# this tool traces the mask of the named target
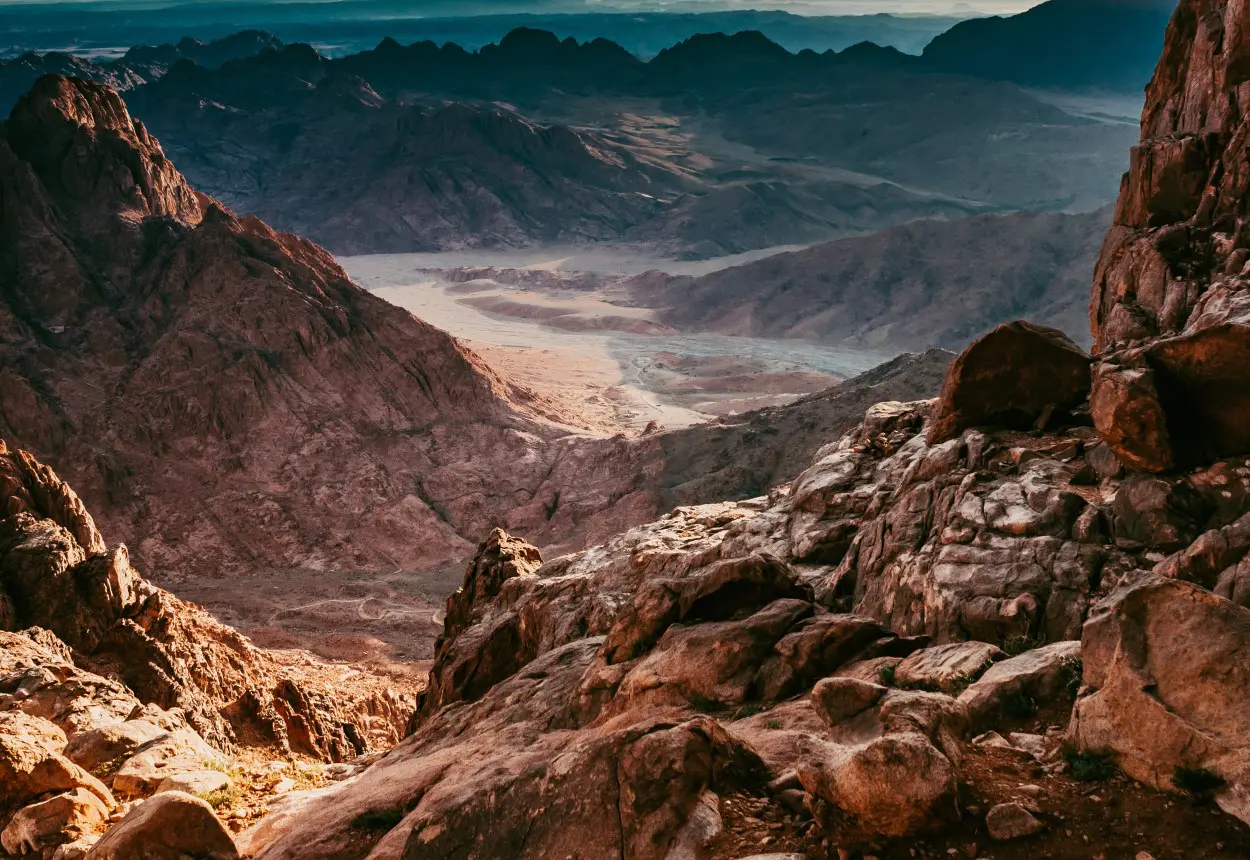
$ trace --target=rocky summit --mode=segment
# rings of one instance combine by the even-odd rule
[[[107,88],[47,78],[4,127],[4,237],[5,433],[61,456],[114,511],[116,527],[158,559],[228,552],[232,540],[255,553],[401,543],[481,531],[461,587],[448,600],[425,688],[410,701],[267,651],[141,578],[66,483],[29,453],[0,447],[0,837],[5,852],[56,858],[203,857],[269,860],[668,860],[980,858],[1209,858],[1250,856],[1250,434],[1250,322],[1250,217],[1245,214],[1250,8],[1238,0],[1183,0],[1173,19],[1091,293],[1092,355],[1056,329],[1021,321],[998,326],[955,359],[914,357],[852,386],[722,428],[708,480],[731,496],[765,474],[773,485],[753,498],[683,505],[657,518],[650,513],[699,480],[665,457],[713,443],[670,434],[588,441],[544,423],[534,398],[501,382],[453,340],[359,292],[320,249],[233,215],[191,190]],[[378,483],[415,482],[406,516],[334,543],[334,524],[375,515],[342,473],[367,466]],[[938,398],[864,397],[908,388],[891,372],[945,367]],[[858,415],[808,451],[817,409],[837,399]],[[594,545],[568,553],[549,548],[563,523]],[[168,523],[181,504],[198,511],[185,543]],[[231,500],[253,523],[238,537],[222,524]],[[174,475],[203,474],[150,498],[143,493]],[[510,483],[534,469],[545,477],[522,494]],[[807,463],[795,471],[776,465],[802,447]],[[771,416],[776,450],[758,440]]]

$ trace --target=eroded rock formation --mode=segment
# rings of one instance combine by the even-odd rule
[[[1250,451],[1250,403],[1244,370],[1250,336],[1245,311],[1250,259],[1250,222],[1247,218],[1250,174],[1245,145],[1250,126],[1246,115],[1248,56],[1245,13],[1240,4],[1205,0],[1184,0],[1177,8],[1156,76],[1147,92],[1140,145],[1136,148],[1098,268],[1091,305],[1091,322],[1098,352],[1093,401],[1095,422],[1110,444],[1138,469],[1160,472]]]
[[[130,565],[125,546],[108,547],[74,491],[25,451],[10,452],[0,441],[0,504],[7,515],[0,524],[0,630],[39,628],[84,667],[121,682],[123,692],[106,696],[121,703],[107,709],[118,714],[134,712],[140,703],[179,709],[198,733],[223,750],[243,741],[263,740],[294,752],[338,760],[355,757],[371,746],[387,746],[407,719],[402,698],[366,696],[362,699],[337,689],[332,696],[299,682],[237,632],[215,621],[207,613],[146,582]],[[66,677],[37,679],[10,678],[11,687],[24,689],[29,704],[45,686],[47,696],[61,696]]]

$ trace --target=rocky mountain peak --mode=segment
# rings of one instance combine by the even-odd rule
[[[26,162],[59,204],[82,217],[116,214],[135,222],[150,217],[170,217],[189,227],[200,222],[205,206],[165,155],[161,147],[140,122],[132,118],[120,96],[108,86],[55,74],[42,77],[27,96],[17,103],[5,127],[8,145],[16,156]]]

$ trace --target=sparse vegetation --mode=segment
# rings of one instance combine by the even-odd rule
[[[1172,780],[1173,786],[1178,790],[1188,795],[1197,802],[1208,801],[1214,793],[1226,785],[1226,780],[1218,774],[1206,768],[1191,768],[1179,766],[1174,771]]]
[[[953,680],[949,686],[949,696],[957,697],[967,690],[984,671],[984,668],[971,675],[962,676]]]
[[[1025,720],[1032,718],[1037,712],[1037,702],[1020,689],[1006,696],[1003,707],[1005,715],[1010,719]]]
[[[771,719],[765,722],[765,727],[770,730],[777,730],[781,729],[783,724],[780,720],[776,719]]]
[[[739,720],[754,716],[765,710],[762,705],[746,705],[739,708],[732,716],[732,720]]]
[[[1083,682],[1083,662],[1079,659],[1065,660],[1060,670],[1060,682],[1062,687],[1070,696],[1075,697],[1078,693]]]
[[[398,825],[404,818],[404,813],[401,809],[394,808],[390,809],[370,810],[357,816],[352,822],[353,829],[379,832],[388,832]]]
[[[235,783],[224,788],[208,792],[201,793],[199,797],[215,809],[219,810],[231,808],[238,803],[242,796],[242,788]]]
[[[896,665],[885,665],[879,668],[878,676],[880,683],[884,686],[891,687],[895,686]]]
[[[1071,775],[1075,780],[1083,782],[1100,782],[1108,780],[1119,771],[1108,754],[1093,752],[1082,752],[1070,749],[1065,754],[1065,758],[1070,768]]]
[[[1014,634],[1006,638],[1001,648],[1010,658],[1044,646],[1046,643],[1044,637],[1028,634]]]
[[[724,706],[718,701],[696,695],[689,698],[692,709],[701,714],[714,714],[724,711]]]

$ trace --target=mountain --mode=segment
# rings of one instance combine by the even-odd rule
[[[1107,210],[1085,215],[1044,215],[976,216],[953,221],[919,221],[859,238],[844,239],[718,271],[698,278],[638,279],[634,298],[647,306],[663,308],[660,319],[676,327],[758,337],[795,337],[868,348],[922,349],[930,345],[960,349],[980,331],[1023,316],[1065,331],[1077,341],[1088,341],[1087,298],[1089,281],[1111,213]]]
[[[948,218],[1002,210],[1089,211],[1113,199],[1133,129],[1129,121],[1071,113],[1004,84],[933,72],[917,58],[866,44],[837,53],[790,53],[758,32],[695,36],[644,62],[604,39],[583,43],[521,28],[473,53],[451,44],[383,42],[373,50],[332,59],[305,45],[291,45],[207,68],[182,60],[161,77],[127,92],[128,107],[162,138],[173,159],[195,184],[238,210],[310,236],[340,254],[599,242],[623,243],[685,258],[720,256],[776,245],[825,241],[924,218]],[[335,164],[334,171],[311,171],[308,164]]]
[[[535,122],[514,108],[478,99],[491,93],[538,104],[569,90],[646,88],[649,67],[606,41],[580,44],[537,31],[519,31],[473,55],[453,46],[382,44],[374,51],[337,60],[325,59],[307,46],[294,45],[210,70],[184,61],[160,79],[127,93],[128,105],[165,141],[170,155],[192,181],[232,207],[321,242],[339,253],[371,253],[599,242],[637,243],[682,257],[718,256],[779,244],[820,240],[924,217],[959,217],[978,205],[787,164],[744,165],[740,159],[677,151],[670,141],[650,140],[609,123]],[[706,72],[707,63],[682,46],[661,61]],[[785,64],[796,58],[766,40],[747,36]],[[586,109],[619,110],[613,97],[591,96]],[[737,49],[712,39],[712,51],[732,57]],[[458,100],[450,106],[433,93],[441,87]],[[334,164],[332,171],[310,171],[312,164]],[[680,75],[670,69],[659,76],[671,82]]]
[[[538,393],[504,383],[453,338],[355,286],[324,249],[291,235],[276,233],[255,217],[239,218],[189,185],[142,123],[131,118],[117,93],[99,84],[52,76],[41,79],[4,124],[0,166],[0,378],[6,395],[0,407],[0,437],[51,462],[77,486],[110,537],[125,542],[157,581],[168,585],[209,572],[229,577],[260,569],[430,569],[467,553],[476,534],[503,524],[549,546],[577,547],[659,514],[682,478],[668,479],[695,448],[727,458],[733,448],[756,447],[763,466],[727,472],[716,490],[741,497],[778,473],[767,447],[718,428],[684,437],[681,454],[667,454],[665,434],[600,439],[569,432]],[[849,419],[837,396],[795,426],[797,432],[823,422],[842,430]],[[932,366],[911,384],[903,367],[886,375],[902,391],[932,391]],[[708,499],[692,490],[682,498]]]
[[[258,31],[244,31],[207,43],[184,37],[176,45],[134,46],[120,58],[113,60],[84,57],[57,51],[42,53],[27,50],[12,59],[0,60],[0,107],[7,111],[30,89],[37,79],[46,74],[56,74],[104,83],[117,90],[124,91],[156,79],[166,73],[170,67],[182,60],[208,68],[216,68],[229,61],[281,48],[281,43],[271,35]]]
[[[54,461],[101,511],[106,527],[162,573],[205,563],[204,547],[217,545],[213,566],[359,563],[378,550],[399,558],[441,555],[461,541],[451,523],[492,503],[450,474],[469,458],[454,450],[474,436],[514,437],[530,426],[505,400],[512,394],[453,339],[358,289],[325,251],[293,236],[275,233],[255,218],[240,219],[189,186],[142,124],[131,119],[117,93],[99,84],[47,76],[19,104],[4,127],[0,256],[5,401],[0,412],[0,436]],[[456,425],[475,427],[440,438]],[[366,510],[377,510],[381,518],[359,519]]]
[[[697,33],[760,31],[792,50],[838,50],[865,40],[918,54],[931,39],[960,20],[958,16],[874,14],[829,15],[747,10],[711,11],[699,6],[680,9],[670,5],[662,11],[601,7],[590,12],[582,2],[563,9],[543,8],[528,0],[518,9],[480,8],[470,12],[465,3],[449,3],[436,12],[426,2],[417,18],[409,5],[381,0],[356,0],[350,4],[298,3],[232,2],[228,16],[210,2],[161,7],[75,6],[8,4],[0,8],[0,30],[20,35],[25,48],[43,52],[74,44],[93,54],[112,54],[119,46],[171,44],[188,37],[203,41],[221,38],[238,29],[266,30],[287,41],[323,45],[340,55],[372,47],[387,36],[405,42],[455,43],[471,50],[496,42],[516,27],[543,29],[583,41],[608,37],[638,56],[647,57]]]
[[[649,167],[595,134],[534,123],[512,112],[454,104],[430,108],[383,102],[360,80],[334,76],[246,113],[221,108],[219,103],[173,99],[156,108],[149,93],[130,99],[138,111],[153,118],[161,137],[172,142],[170,154],[190,178],[234,208],[328,245],[337,253],[376,253],[613,240],[654,216],[687,185],[680,178]]]
[[[1069,90],[1110,90],[1137,93],[1148,83],[1159,56],[1164,33],[1176,4],[1170,0],[1049,0],[1015,16],[971,19],[960,23],[935,38],[923,51],[924,61],[942,70],[1013,82],[1025,86]]]
[[[229,36],[213,40],[206,43],[190,37],[184,37],[175,44],[164,44],[156,46],[134,46],[112,65],[129,68],[141,74],[144,79],[151,80],[159,76],[180,60],[186,60],[206,68],[217,68],[232,60],[253,56],[269,50],[280,50],[284,44],[271,34],[258,30],[244,30]]]

